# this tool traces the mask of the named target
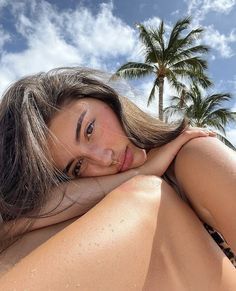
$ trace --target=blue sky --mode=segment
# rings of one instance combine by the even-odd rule
[[[60,66],[72,66],[76,65],[97,68],[108,71],[113,72],[123,63],[127,61],[142,61],[137,31],[135,27],[135,23],[141,22],[147,25],[157,26],[162,18],[165,22],[167,33],[176,20],[188,15],[193,16],[192,27],[201,26],[205,28],[205,33],[201,42],[210,46],[211,50],[208,56],[209,66],[209,74],[215,84],[211,92],[231,92],[234,97],[234,102],[228,106],[236,111],[236,27],[236,0],[173,0],[169,1],[153,0],[115,0],[111,1],[89,0],[47,0],[26,0],[20,1],[0,0],[0,94],[4,91],[10,83],[22,76]],[[135,83],[134,93],[136,102],[144,109],[148,94],[152,84],[152,79],[147,79]],[[235,125],[227,128],[227,136],[236,146],[236,129]],[[169,96],[175,92],[166,85],[165,90],[165,101],[167,105]],[[155,112],[157,103],[153,102],[149,110]]]

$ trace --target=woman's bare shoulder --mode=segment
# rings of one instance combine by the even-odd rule
[[[208,157],[209,158],[219,158],[219,155],[222,155],[220,159],[231,158],[236,158],[236,156],[235,152],[215,137],[200,137],[191,140],[185,144],[184,145],[181,149],[177,155],[176,159],[176,163],[181,162],[181,160],[189,159],[191,160],[194,158],[199,158],[199,159]]]

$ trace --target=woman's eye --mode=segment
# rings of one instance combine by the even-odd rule
[[[86,133],[86,134],[89,139],[92,133],[93,133],[95,120],[89,124],[87,128]]]
[[[76,164],[73,170],[73,173],[72,173],[74,177],[78,177],[80,173],[81,167],[83,161],[81,160],[79,160]]]

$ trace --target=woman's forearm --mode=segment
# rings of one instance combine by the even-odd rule
[[[83,215],[85,213],[100,201],[104,196],[127,180],[139,174],[162,176],[182,146],[190,140],[200,136],[207,136],[211,133],[207,133],[199,129],[189,129],[185,131],[177,138],[168,144],[154,150],[148,154],[148,159],[143,165],[138,168],[134,169],[114,175],[89,178],[82,178],[63,184],[59,187],[53,190],[46,204],[41,211],[42,216],[44,213],[44,218],[40,218],[35,220],[34,224],[31,225],[30,229],[35,229],[60,222]]]
[[[63,184],[59,187],[54,189],[51,194],[50,198],[44,207],[41,211],[42,218],[35,219],[34,223],[30,226],[30,230],[36,229],[61,222],[75,217],[81,216],[93,207],[104,198],[107,194],[120,185],[131,178],[139,174],[138,169],[131,169],[131,170],[121,173],[114,175],[97,177],[89,178],[82,178],[68,182]]]
[[[139,174],[138,169],[131,169],[131,170],[114,175],[89,178],[82,178],[65,183],[54,189],[52,191],[49,195],[49,199],[42,209],[38,218],[21,218],[16,221],[10,221],[4,224],[3,231],[5,237],[9,237],[16,236],[26,231],[26,232],[41,228],[68,220],[72,218],[82,216],[104,198],[107,194],[120,185],[131,178]]]

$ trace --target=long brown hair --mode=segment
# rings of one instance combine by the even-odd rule
[[[44,204],[51,189],[67,177],[54,167],[47,145],[47,139],[50,134],[48,127],[50,121],[62,106],[71,101],[89,97],[98,99],[108,104],[112,109],[119,119],[127,135],[133,143],[142,148],[148,149],[166,144],[178,136],[186,126],[185,119],[179,124],[166,124],[140,110],[137,106],[126,98],[121,96],[106,82],[101,81],[102,74],[95,70],[76,68],[58,68],[45,73],[41,73],[26,77],[14,83],[4,94],[0,107],[0,213],[5,221],[30,216],[38,212]]]

